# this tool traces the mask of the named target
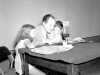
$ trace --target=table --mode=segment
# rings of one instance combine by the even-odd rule
[[[28,68],[27,63],[29,63],[33,65],[37,65],[51,69],[57,71],[65,73],[68,75],[80,75],[80,70],[82,70],[82,67],[86,68],[83,65],[87,66],[95,63],[100,63],[100,58],[97,57],[100,57],[100,43],[80,43],[82,44],[77,44],[74,48],[70,50],[65,52],[57,53],[49,55],[45,55],[34,53],[27,49],[21,50],[20,49],[20,53],[23,55],[24,61],[24,75],[28,75]]]

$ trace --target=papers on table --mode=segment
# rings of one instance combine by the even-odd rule
[[[53,45],[51,46],[44,46],[37,48],[31,49],[31,51],[36,53],[43,54],[50,54],[62,52],[71,50],[74,46],[70,45],[68,45],[65,47],[61,45],[62,46]]]
[[[75,42],[86,42],[83,38],[79,37],[74,38],[72,41]]]

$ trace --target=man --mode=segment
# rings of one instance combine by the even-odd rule
[[[40,45],[42,45],[46,43],[51,44],[53,39],[54,39],[52,35],[52,31],[53,32],[56,21],[54,16],[50,14],[48,14],[44,16],[42,20],[42,24],[36,27],[36,29],[32,31],[31,31],[30,35],[31,34],[34,40],[33,43],[35,46]]]
[[[44,16],[42,20],[42,24],[36,27],[35,29],[31,30],[30,35],[32,38],[33,36],[33,40],[29,47],[29,48],[33,48],[33,50],[34,50],[38,49],[38,46],[40,48],[42,46],[46,44],[46,43],[51,44],[51,39],[52,41],[51,34],[51,33],[53,30],[56,22],[55,17],[50,14],[48,14]],[[29,68],[30,74],[43,75],[45,75],[45,73],[40,70],[39,70],[35,67],[31,65],[29,65]],[[35,49],[34,48],[35,46]]]

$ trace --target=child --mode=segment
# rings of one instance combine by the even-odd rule
[[[55,24],[53,29],[48,35],[49,41],[52,42],[48,44],[50,44],[61,43],[63,39],[62,37],[63,31],[63,23],[62,22],[58,20],[57,22],[56,20],[56,24]]]
[[[57,43],[61,43],[63,39],[63,35],[62,37],[63,31],[63,23],[62,22],[58,20],[57,22],[56,20],[56,24],[54,30],[54,42]]]
[[[31,35],[30,34],[31,30],[35,29],[35,27],[34,26],[29,24],[24,24],[26,25],[23,25],[17,36],[15,40],[14,47],[16,51],[15,62],[15,69],[18,74],[20,75],[24,74],[22,72],[22,66],[21,68],[22,63],[19,52],[17,51],[21,48],[26,48],[26,47],[30,48],[34,48],[34,44],[32,44],[33,39]],[[29,64],[28,67],[29,65],[29,74],[32,75],[45,75],[45,74],[33,66]]]
[[[58,42],[61,42],[63,45],[63,47],[68,47],[68,41],[66,36],[68,35],[66,34],[64,34],[63,22],[58,20],[57,22],[56,20],[56,25],[55,29],[56,35],[55,33],[57,40],[58,38]]]

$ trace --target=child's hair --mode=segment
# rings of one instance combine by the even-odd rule
[[[16,37],[14,41],[13,49],[14,48],[15,48],[19,41],[25,39],[30,37],[26,34],[25,30],[26,31],[27,29],[31,29],[29,30],[34,29],[35,29],[35,26],[34,26],[30,24],[24,24],[21,28]]]
[[[62,40],[65,40],[63,33],[63,22],[59,20],[57,22],[56,20],[56,25],[54,26],[58,26],[60,28],[61,32]]]
[[[63,29],[63,25],[62,21],[58,20],[57,22],[56,20],[56,26],[57,26],[61,29]]]

